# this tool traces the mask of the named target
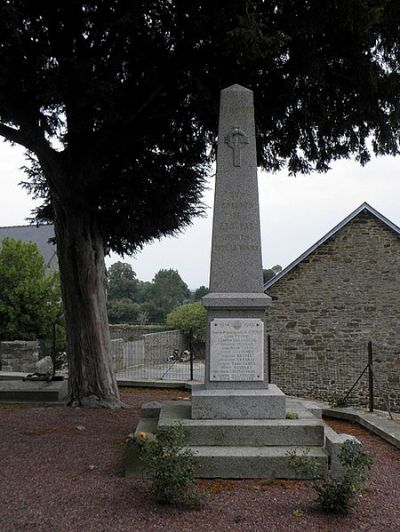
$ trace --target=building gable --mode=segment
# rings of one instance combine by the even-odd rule
[[[391,390],[392,404],[400,410],[400,304],[400,229],[385,218],[377,215],[373,209],[365,204],[335,228],[291,265],[267,284],[267,294],[273,299],[266,312],[266,332],[270,335],[272,379],[285,393],[328,400],[344,396],[354,383],[358,382],[355,394],[365,398],[367,383],[366,374],[357,382],[367,363],[367,345],[372,341],[374,356],[374,370],[379,377],[380,386],[385,390]]]
[[[400,236],[400,228],[367,203],[365,202],[344,219],[306,251],[270,280],[265,283],[264,288],[266,292],[276,283],[299,265],[299,264],[308,262],[307,258],[322,246],[356,218],[363,213],[368,214],[380,221],[385,226],[392,231],[395,235]]]

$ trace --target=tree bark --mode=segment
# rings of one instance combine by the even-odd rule
[[[92,215],[80,209],[70,208],[54,199],[53,204],[55,219],[55,230],[65,316],[68,358],[70,406],[80,406],[117,408],[123,406],[120,401],[118,388],[113,371],[110,347],[110,339],[106,303],[104,250],[102,238],[96,222]]]

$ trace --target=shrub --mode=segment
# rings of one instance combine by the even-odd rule
[[[204,340],[206,336],[207,322],[207,312],[201,303],[197,302],[183,305],[167,315],[166,324],[170,329],[181,329],[187,334],[191,329],[196,340]]]
[[[341,447],[339,454],[339,460],[342,468],[342,472],[339,478],[333,477],[330,473],[326,479],[318,478],[314,483],[314,488],[317,494],[317,500],[322,510],[326,513],[332,513],[347,514],[355,506],[363,488],[366,477],[366,469],[369,469],[373,461],[372,454],[363,450],[361,444],[348,440]],[[300,456],[295,453],[289,453],[289,458],[292,466],[295,470],[311,478],[319,476],[314,461],[307,455]]]
[[[323,482],[316,484],[317,500],[322,510],[327,513],[336,513],[347,514],[355,506],[363,488],[366,477],[366,469],[369,468],[373,461],[373,455],[363,450],[361,444],[347,440],[341,447],[339,455],[339,460],[342,467],[342,473],[341,478],[337,479],[329,477]]]
[[[183,505],[190,508],[200,508],[202,503],[202,496],[198,491],[194,475],[196,460],[191,450],[185,448],[186,438],[182,425],[175,425],[166,429],[161,429],[157,434],[157,438],[150,436],[146,433],[140,433],[137,437],[140,449],[140,456],[152,480],[152,493],[156,501],[161,504],[178,505]]]

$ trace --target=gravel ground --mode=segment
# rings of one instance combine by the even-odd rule
[[[37,532],[78,531],[151,531],[155,530],[184,531],[326,531],[400,531],[400,498],[398,489],[400,476],[400,451],[355,425],[341,422],[329,422],[336,430],[356,435],[377,457],[368,477],[367,488],[355,512],[347,517],[329,517],[320,513],[314,502],[314,492],[309,485],[295,481],[201,481],[201,487],[210,494],[206,506],[200,511],[188,511],[155,505],[149,498],[149,482],[123,478],[124,439],[137,423],[141,403],[146,401],[187,397],[187,393],[170,390],[139,389],[123,389],[122,398],[133,408],[118,411],[79,409],[25,405],[0,405],[0,532],[23,531]]]

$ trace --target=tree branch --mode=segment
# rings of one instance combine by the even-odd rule
[[[105,124],[99,131],[94,134],[94,148],[96,151],[98,157],[100,158],[104,152],[105,146],[108,150],[114,144],[118,143],[119,136],[121,135],[121,131],[125,131],[134,125],[136,118],[148,108],[164,87],[162,83],[152,91],[147,98],[137,109],[133,109],[124,116],[123,124],[119,123],[111,126],[109,123]]]
[[[15,143],[22,145],[27,148],[32,149],[26,144],[28,144],[27,139],[23,133],[19,130],[17,130],[4,124],[0,123],[0,135],[4,137],[8,140]]]
[[[21,145],[35,154],[38,159],[43,171],[50,186],[53,190],[59,192],[62,187],[62,182],[60,178],[59,171],[60,170],[58,158],[59,154],[49,145],[47,141],[38,134],[28,134],[22,130],[15,129],[0,122],[0,136],[1,136],[10,141]]]

